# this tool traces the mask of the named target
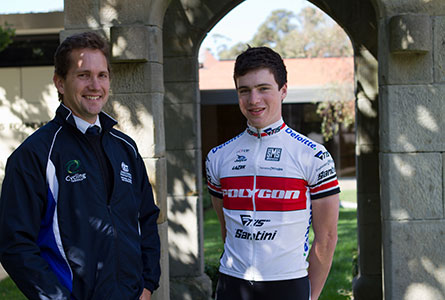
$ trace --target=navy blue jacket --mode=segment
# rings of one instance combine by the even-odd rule
[[[108,198],[100,166],[92,147],[86,138],[76,127],[71,111],[62,104],[57,110],[56,117],[25,140],[8,159],[0,201],[0,261],[19,288],[29,299],[74,299],[79,300],[138,299],[144,287],[152,291],[157,288],[160,274],[160,243],[157,228],[158,208],[154,203],[152,191],[143,161],[133,140],[119,131],[112,128],[117,122],[102,112],[99,116],[103,131],[102,144],[112,167],[113,190]]]

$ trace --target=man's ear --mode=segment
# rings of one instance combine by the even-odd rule
[[[60,94],[64,94],[64,79],[59,76],[60,75],[54,74],[53,79],[53,81],[57,89]]]
[[[287,95],[287,83],[285,83],[280,90],[281,94],[281,101],[283,102]]]

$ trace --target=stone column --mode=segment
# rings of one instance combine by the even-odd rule
[[[160,287],[154,294],[153,299],[169,300],[169,280],[167,202],[166,198],[167,184],[167,167],[165,155],[163,62],[162,35],[162,22],[169,0],[127,0],[111,1],[89,0],[65,0],[65,31],[61,33],[62,38],[77,32],[92,30],[100,33],[110,41],[111,49],[112,75],[112,95],[104,110],[109,113],[119,121],[118,128],[133,138],[137,143],[139,151],[144,160],[154,192],[156,204],[160,207],[161,211],[158,221],[158,225],[161,242],[161,278]]]
[[[197,79],[191,76],[198,68],[196,58],[192,57],[165,58],[165,66],[166,70],[165,83],[166,89],[165,114],[168,186],[169,230],[171,290],[172,299],[207,299],[210,295],[210,280],[204,273],[203,240],[202,177],[200,119],[199,89]]]
[[[187,10],[184,6],[196,6],[198,2],[185,2],[173,1],[167,12],[164,23],[164,62],[165,106],[166,150],[168,177],[167,195],[169,212],[169,237],[171,298],[177,300],[194,300],[209,299],[211,292],[211,281],[204,271],[202,189],[203,182],[202,178],[199,83],[198,77],[197,34],[189,23],[192,13],[193,9]]]
[[[382,299],[381,270],[382,266],[381,259],[381,232],[380,199],[379,160],[378,86],[377,77],[377,59],[363,47],[355,51],[355,58],[357,86],[356,113],[356,156],[357,178],[357,197],[358,207],[357,211],[358,233],[358,258],[359,274],[354,280],[353,284],[354,298],[358,300],[375,300]]]
[[[444,172],[445,130],[445,107],[443,98],[445,94],[445,86],[443,62],[445,57],[444,43],[445,39],[445,7],[438,2],[426,7],[422,1],[412,1],[408,7],[400,2],[387,4],[386,18],[381,19],[379,32],[380,100],[380,170],[382,206],[384,281],[385,299],[424,300],[445,299],[445,259],[444,181]],[[423,14],[409,14],[407,10],[421,13]]]

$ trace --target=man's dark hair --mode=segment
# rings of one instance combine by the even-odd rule
[[[55,53],[54,57],[55,73],[62,78],[65,79],[71,64],[70,57],[71,52],[76,49],[89,49],[100,50],[104,55],[107,61],[108,70],[110,71],[109,52],[109,47],[106,41],[97,34],[93,32],[83,32],[85,33],[76,34],[66,38],[58,47]]]
[[[246,75],[248,72],[259,69],[265,68],[269,69],[274,76],[275,80],[278,84],[278,88],[281,89],[287,82],[287,71],[285,66],[283,60],[280,55],[271,49],[267,47],[249,47],[249,48],[238,56],[235,63],[234,74],[235,86],[236,84],[236,80],[238,77]]]

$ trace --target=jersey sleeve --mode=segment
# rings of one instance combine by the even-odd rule
[[[314,200],[322,198],[339,193],[340,193],[340,190],[337,178],[334,160],[332,158],[330,154],[323,146],[319,145],[315,151],[311,153],[311,156],[309,160],[311,162],[308,167],[308,182],[310,190],[310,195],[312,200]]]
[[[207,184],[208,190],[211,195],[221,199],[223,198],[222,190],[221,189],[220,179],[218,175],[216,157],[212,155],[211,151],[207,156],[206,161],[206,172]]]

